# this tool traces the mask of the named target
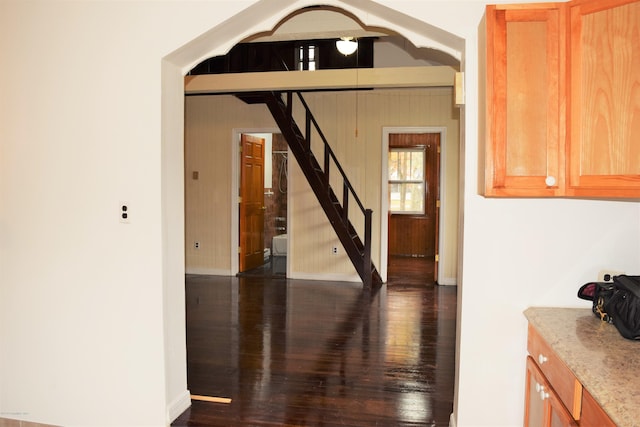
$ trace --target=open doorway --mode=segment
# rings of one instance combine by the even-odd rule
[[[389,138],[388,165],[388,196],[389,232],[388,236],[389,268],[390,273],[397,270],[392,267],[402,264],[402,270],[414,272],[425,279],[429,271],[433,281],[437,281],[437,228],[439,216],[439,167],[440,133],[390,133]]]
[[[382,164],[382,194],[381,201],[383,214],[381,224],[381,234],[387,243],[382,252],[382,262],[386,268],[385,273],[391,275],[395,271],[413,271],[421,283],[433,282],[442,284],[442,277],[439,271],[439,255],[443,243],[441,237],[445,222],[450,220],[447,216],[441,217],[441,208],[446,192],[441,165],[446,149],[446,127],[385,127],[383,131]]]
[[[238,236],[239,246],[238,275],[273,276],[286,277],[287,269],[288,239],[287,217],[288,189],[288,146],[281,133],[275,131],[261,132],[246,130],[237,132],[235,140],[239,140],[242,148],[237,165],[240,175],[238,192],[240,196],[238,200],[239,207]],[[245,147],[261,146],[261,154],[259,161]],[[258,162],[259,172],[252,175],[255,160]],[[254,209],[246,209],[254,205]]]
[[[391,42],[399,37],[379,35],[373,44],[375,54],[374,69],[358,68],[357,79],[353,80],[351,72],[337,73],[332,69],[318,69],[313,72],[314,79],[308,80],[312,73],[279,71],[272,61],[264,61],[259,64],[236,63],[232,48],[228,54],[210,58],[195,67],[185,80],[185,92],[190,99],[188,103],[195,103],[194,98],[212,98],[220,94],[229,98],[233,95],[246,103],[234,110],[226,105],[216,105],[216,133],[222,135],[224,127],[268,125],[274,121],[266,115],[268,109],[261,108],[257,93],[294,84],[290,76],[296,76],[295,87],[316,98],[324,96],[326,100],[318,100],[319,107],[314,114],[326,116],[325,121],[333,119],[329,128],[338,141],[337,151],[347,159],[345,163],[356,184],[362,188],[367,202],[375,212],[373,220],[375,245],[372,253],[377,268],[386,270],[388,222],[385,197],[378,188],[380,171],[379,126],[389,123],[403,123],[407,126],[433,125],[445,127],[449,136],[451,159],[448,165],[449,188],[457,190],[457,160],[460,122],[457,110],[452,109],[455,66],[434,64],[433,59],[398,57],[408,43],[400,45]],[[296,191],[302,180],[292,180],[292,193],[296,194],[296,203],[291,205],[291,221],[287,220],[286,229],[295,229],[298,237],[309,234],[311,239],[304,240],[304,250],[298,250],[297,244],[303,240],[292,242],[296,260],[291,265],[291,275],[314,277],[320,275],[350,281],[355,276],[346,264],[347,258],[336,260],[331,239],[336,240],[330,226],[312,207],[316,200],[301,199],[298,195],[308,194]],[[443,211],[448,212],[446,233],[441,234],[445,247],[439,253],[444,280],[437,280],[441,284],[455,284],[457,269],[457,230],[453,212],[457,207],[457,191],[449,191],[450,206],[444,205]],[[221,220],[215,223],[215,263],[208,270],[226,270],[234,275],[238,273],[237,255],[238,251],[237,225],[231,221],[226,228]],[[268,38],[252,39],[235,47],[241,52],[245,49],[263,53],[254,58],[269,58],[267,47],[283,47],[276,33]],[[361,128],[352,133],[341,129],[344,123],[359,123]],[[292,20],[317,12],[326,12],[345,17],[336,11],[314,11],[297,14]],[[233,216],[238,206],[235,198],[225,194],[225,200],[231,200]],[[224,151],[216,149],[215,160],[224,163]],[[218,170],[223,171],[236,161],[219,165]],[[231,246],[220,234],[232,235]],[[336,91],[335,102],[329,98],[331,89]],[[259,65],[264,66],[259,73],[252,70]],[[188,268],[193,259],[188,252],[187,261]],[[365,92],[359,84],[368,81]],[[403,108],[407,113],[397,118]],[[372,82],[368,75],[377,75]],[[321,77],[322,83],[319,87],[317,77]],[[274,246],[267,242],[265,249]],[[452,56],[447,62],[456,62]],[[218,206],[225,208],[223,200]],[[288,53],[297,51],[287,48]],[[222,178],[217,183],[224,184]]]
[[[182,141],[181,136],[184,112],[180,110],[181,104],[174,101],[180,98],[179,88],[185,71],[207,55],[202,50],[203,41],[211,41],[209,55],[223,54],[230,40],[228,32],[229,25],[212,29],[203,37],[185,46],[163,60],[163,94],[163,200],[164,224],[167,231],[163,238],[163,246],[166,259],[164,274],[166,278],[165,291],[167,301],[173,302],[169,307],[166,332],[168,345],[180,342],[184,322],[183,311],[180,303],[184,298],[183,266],[182,245],[184,241],[184,228],[179,223],[184,219],[185,204],[181,201],[183,187],[171,184],[175,182],[182,182],[184,171],[174,160],[182,158],[183,146],[175,141]],[[416,35],[411,39],[416,45],[425,46],[420,36],[441,41],[433,43],[434,51],[441,50],[460,60],[465,41],[416,19],[406,22],[406,16],[392,10],[385,14],[385,18],[378,21],[369,17],[377,18],[375,2],[363,2],[361,9],[337,0],[337,6],[345,5],[356,14],[363,17],[363,21],[379,25],[387,23],[390,28],[407,29],[409,34]],[[272,4],[262,0],[252,7],[251,13],[271,17],[263,20],[249,20],[256,32],[272,30]],[[172,351],[168,360],[173,361],[168,369],[173,374],[179,374],[175,385],[170,384],[169,393],[172,397],[182,390],[182,375],[185,360],[183,355]],[[219,264],[202,271],[228,273],[229,262],[226,253],[231,248],[230,254],[237,253],[237,244],[230,246],[225,238],[221,245],[228,250],[220,250],[216,258],[223,260]],[[236,23],[239,30],[245,31],[247,27],[246,14],[240,14],[229,21],[230,25]],[[227,175],[220,174],[220,188],[229,189],[228,181],[223,180],[225,176],[231,176],[228,170],[229,160],[220,170]],[[463,137],[450,127],[451,141],[462,141]],[[188,401],[188,394],[172,408],[172,413]],[[383,243],[381,257],[386,264],[386,247]],[[452,196],[448,198],[457,210],[457,203]],[[380,221],[385,223],[381,230],[388,228],[384,215]],[[294,2],[290,6],[291,10],[303,3]],[[288,11],[283,10],[278,16],[285,18]],[[229,93],[228,89],[221,86],[219,91]],[[216,200],[229,200],[226,191],[224,197]],[[380,241],[386,242],[386,230]],[[214,235],[222,242],[222,233]],[[191,246],[191,239],[187,236],[187,247]],[[381,204],[385,203],[386,195],[381,198]],[[413,29],[413,21],[420,25]],[[458,187],[456,183],[448,186],[453,188]],[[457,127],[464,128],[462,121]],[[453,265],[458,264],[454,256]],[[396,72],[397,77],[404,74]],[[228,132],[223,139],[228,139]],[[233,210],[238,211],[234,204]]]

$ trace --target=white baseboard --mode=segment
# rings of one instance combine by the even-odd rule
[[[0,426],[9,426],[32,427],[55,427],[55,425],[46,424],[42,423],[26,421],[21,420],[17,419],[0,417]]]
[[[356,274],[328,274],[306,273],[293,273],[286,277],[290,279],[324,281],[330,281],[362,283],[361,278]],[[194,267],[196,268],[186,268],[185,272],[186,274],[201,275],[230,276],[235,276],[228,270],[216,269],[200,268]]]
[[[168,405],[167,410],[167,424],[168,426],[177,418],[187,409],[191,406],[191,401],[190,394],[189,390],[185,390],[182,394],[175,399]]]
[[[362,283],[361,278],[356,274],[329,274],[307,273],[292,273],[288,278],[292,279],[303,280],[326,281],[351,282],[358,283]]]
[[[201,268],[195,267],[187,267],[185,270],[185,274],[203,275],[230,276],[232,275],[230,270],[220,269]]]
[[[457,286],[457,281],[455,277],[451,278],[443,278],[443,280],[438,282],[439,285],[448,286]]]
[[[357,283],[362,281],[360,277],[356,274],[328,274],[306,273],[293,273],[287,278],[294,279],[305,280],[328,281],[351,282]],[[195,267],[193,268],[186,268],[185,274],[202,275],[229,276],[234,276],[230,270],[202,268]],[[455,277],[451,278],[445,278],[437,283],[440,285],[445,286],[457,286],[457,281]]]
[[[456,419],[454,413],[451,413],[450,417],[449,426],[450,427],[456,427]]]

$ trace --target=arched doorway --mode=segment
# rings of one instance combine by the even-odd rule
[[[183,78],[187,71],[205,58],[225,53],[229,48],[244,39],[247,35],[270,31],[285,18],[315,3],[301,0],[285,5],[275,5],[271,0],[262,0],[164,58],[162,65],[162,157],[163,267],[163,275],[165,306],[165,343],[167,366],[167,399],[171,404],[168,415],[173,418],[189,406],[189,397],[186,388],[186,360],[184,348],[184,199],[183,132],[184,126],[183,109],[184,103]],[[464,41],[460,38],[414,18],[372,2],[340,1],[328,1],[326,3],[343,11],[348,15],[361,18],[362,26],[384,27],[397,32],[410,34],[410,41],[416,46],[428,46],[446,53],[457,59],[461,59]]]

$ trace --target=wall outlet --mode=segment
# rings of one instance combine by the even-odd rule
[[[130,223],[130,217],[129,206],[127,202],[121,202],[120,205],[120,212],[119,219],[121,223]]]
[[[333,246],[332,249],[332,255],[337,255],[339,252],[339,248],[337,246]]]
[[[601,282],[611,282],[613,279],[613,277],[618,275],[625,274],[624,272],[612,270],[601,270],[598,275],[598,281]]]
[[[194,247],[195,249],[199,249],[200,247],[200,243],[199,241],[195,241],[194,243]]]

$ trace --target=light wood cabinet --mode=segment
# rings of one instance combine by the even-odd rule
[[[492,197],[575,197],[640,198],[640,41],[637,34],[640,29],[640,0],[576,0],[572,2],[487,6],[485,17],[486,55],[485,102],[484,196]]]
[[[540,370],[533,358],[529,357],[527,359],[526,397],[526,406],[524,427],[555,427],[576,426],[578,425],[570,413],[565,407],[557,394]]]
[[[571,420],[579,420],[581,414],[582,386],[571,371],[533,327],[529,325],[527,346],[529,357],[535,365],[561,403],[566,410]],[[562,415],[562,411],[558,410],[553,412],[559,414],[555,418],[565,419]],[[574,425],[570,423],[562,425]],[[529,370],[529,361],[527,370]],[[548,419],[552,419],[550,415]]]
[[[640,191],[640,1],[620,0],[577,1],[569,4],[570,32],[569,36],[570,56],[569,80],[570,84],[570,124],[569,131],[567,192],[571,195],[590,196],[639,197]]]
[[[602,409],[588,391],[584,389],[582,403],[582,412],[581,427],[616,427],[616,425]]]
[[[486,54],[486,139],[485,196],[550,196],[561,195],[564,182],[565,95],[564,62],[565,52],[564,19],[563,6],[556,4],[533,6],[487,6],[485,19],[487,39]]]
[[[543,339],[535,328],[529,324],[527,346],[528,354],[526,364],[525,412],[524,427],[560,427],[569,426],[592,427],[616,427],[613,422],[567,366],[564,361],[559,358],[548,343]]]

